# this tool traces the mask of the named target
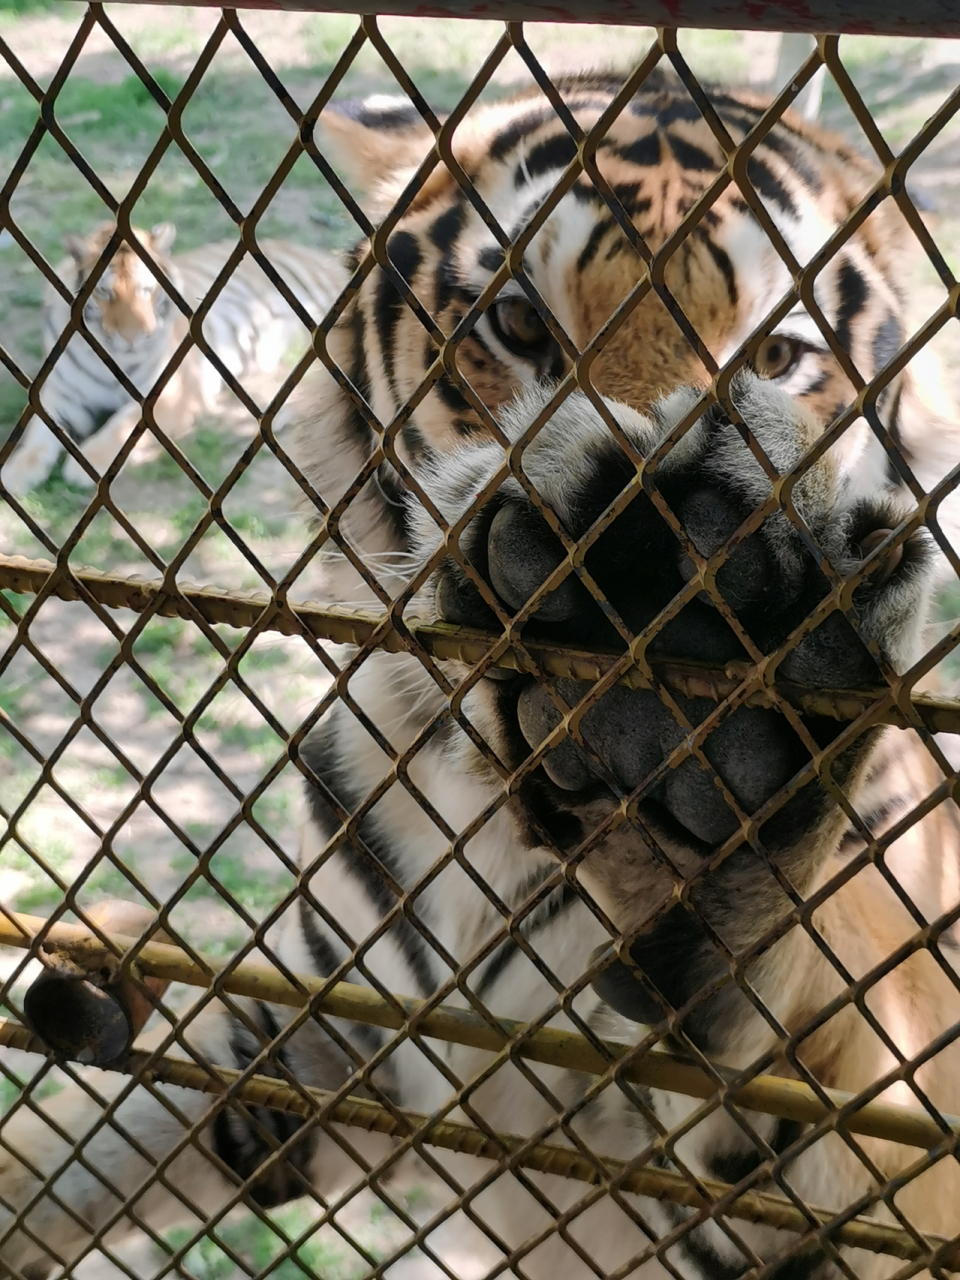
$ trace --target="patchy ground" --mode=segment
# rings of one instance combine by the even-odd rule
[[[273,716],[271,723],[234,680],[219,688],[225,658],[244,638],[237,632],[107,612],[99,619],[83,606],[7,595],[0,621],[0,655],[13,640],[17,616],[30,612],[29,643],[15,648],[0,677],[0,710],[20,737],[0,726],[0,813],[15,816],[16,831],[0,848],[0,902],[24,911],[47,914],[70,892],[81,907],[108,895],[160,902],[188,883],[171,918],[183,936],[211,951],[232,951],[294,886],[299,777],[284,761],[285,741],[314,707],[327,679],[321,659],[299,642],[267,633],[239,661],[238,674]],[[206,500],[171,458],[134,459],[113,487],[114,511],[99,510],[57,474],[24,502],[27,520],[0,509],[0,552],[49,557],[68,544],[72,563],[156,575],[158,560],[180,566],[180,576],[239,590],[262,585],[256,561],[278,576],[293,564],[306,539],[290,479],[270,452],[263,449],[212,517]],[[227,32],[182,117],[185,133],[243,213],[247,212],[294,142],[296,126],[233,32]],[[95,24],[56,99],[56,117],[113,194],[124,195],[161,138],[164,117],[104,27]],[[948,42],[856,39],[840,42],[845,65],[892,148],[900,148],[960,81],[960,46]],[[350,16],[248,12],[238,20],[293,101],[304,109],[326,84],[358,26]],[[497,23],[383,19],[379,30],[425,96],[437,109],[452,108],[500,34]],[[101,199],[49,136],[35,150],[9,201],[10,217],[49,260],[57,260],[64,232],[86,231],[107,215]],[[176,93],[219,28],[214,10],[108,5],[105,13],[168,94]],[[137,205],[138,223],[175,220],[184,249],[229,235],[234,226],[184,155],[170,145]],[[309,159],[301,156],[258,223],[258,233],[340,248],[355,237],[351,220]],[[40,274],[0,221],[0,346],[28,376],[39,366]],[[951,123],[913,165],[910,178],[951,269],[960,270],[960,144]],[[77,35],[83,9],[66,4],[52,11],[0,12],[0,37],[43,89],[48,88]],[[626,65],[649,47],[650,31],[549,25],[526,28],[529,46],[552,72],[588,63]],[[688,32],[679,47],[699,75],[731,82],[764,82],[777,64],[772,36]],[[185,1267],[200,1280],[223,1280],[239,1271],[230,1251],[254,1274],[270,1264],[281,1238],[247,1218],[226,1223],[219,1237],[191,1245]],[[221,412],[179,444],[211,486],[220,485],[257,430],[239,403],[225,399]],[[36,104],[0,51],[0,170],[12,170],[36,123]],[[310,1237],[311,1210],[298,1205],[277,1216],[285,1232],[303,1236],[302,1265],[333,1280],[364,1270],[333,1230]],[[345,75],[338,96],[397,89],[386,65],[368,40]],[[372,1253],[389,1251],[395,1228],[367,1200],[346,1223]],[[920,322],[944,297],[932,268],[920,262],[909,281]],[[16,376],[0,367],[0,440],[10,431],[26,399]],[[827,81],[821,119],[868,146],[833,81]],[[0,1101],[14,1097],[31,1061],[8,1052],[0,1061]],[[528,75],[517,52],[509,54],[487,94],[499,94]],[[129,1257],[144,1274],[162,1262],[161,1251],[140,1241]],[[955,376],[960,366],[952,331],[941,344]],[[0,956],[0,978],[18,971],[19,956]],[[273,1273],[294,1280],[304,1269],[288,1260]],[[416,1187],[404,1190],[411,1209],[429,1203]],[[251,797],[256,828],[239,818],[242,803]],[[184,742],[180,723],[204,699]],[[944,616],[957,614],[955,592],[944,601]],[[264,404],[276,385],[253,388]],[[309,596],[309,573],[294,594]],[[132,661],[116,664],[121,643]],[[174,1249],[188,1238],[171,1232]]]

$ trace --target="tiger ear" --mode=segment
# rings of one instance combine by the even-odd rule
[[[409,99],[397,96],[376,95],[363,99],[351,99],[334,102],[319,115],[325,144],[333,161],[360,190],[369,193],[379,190],[399,173],[416,169],[429,152],[435,141],[433,133]]]
[[[163,222],[155,225],[151,228],[150,235],[151,249],[160,254],[166,254],[172,246],[177,234],[175,225],[171,222]]]
[[[91,251],[91,244],[89,238],[73,233],[65,233],[62,237],[62,245],[79,267],[87,259]]]

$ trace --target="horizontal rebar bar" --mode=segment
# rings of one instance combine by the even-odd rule
[[[486,19],[679,27],[731,30],[747,29],[780,32],[817,32],[934,37],[957,37],[960,26],[952,0],[916,0],[908,6],[893,0],[753,0],[749,5],[742,0],[567,0],[562,4],[520,0],[398,0],[351,0],[350,11],[357,14]],[[235,7],[313,12],[343,12],[345,0],[236,0]],[[217,0],[174,0],[178,3],[220,7]],[[138,3],[161,3],[167,0],[127,0]]]
[[[496,1025],[472,1011],[443,1006],[425,1011],[425,1001],[393,994],[389,1001],[369,988],[341,981],[326,991],[325,979],[299,974],[293,983],[272,967],[246,961],[239,963],[203,955],[196,961],[180,948],[147,941],[135,950],[135,964],[142,974],[248,997],[291,1007],[310,1005],[322,1014],[394,1030],[410,1029],[416,1034],[497,1053],[504,1050],[523,1059],[595,1075],[605,1075],[615,1060],[631,1052],[631,1045],[603,1040],[605,1054],[579,1034],[552,1027],[529,1032],[523,1022],[498,1018]],[[744,1083],[736,1083],[733,1072],[715,1066],[718,1077],[731,1083],[724,1086],[695,1064],[663,1052],[649,1052],[622,1065],[618,1072],[626,1081],[702,1099],[715,1097],[722,1087],[738,1107],[802,1123],[815,1123],[856,1102],[854,1093],[824,1089],[828,1107],[809,1085],[773,1075],[759,1075]],[[82,925],[49,922],[41,917],[14,913],[0,920],[0,944],[26,949],[35,946],[68,954],[80,965],[96,970],[105,955],[122,955],[137,946],[137,938],[104,932],[105,942]],[[944,1115],[940,1125],[926,1112],[899,1105],[872,1101],[855,1108],[841,1120],[843,1130],[927,1150],[939,1145],[950,1133],[960,1135],[960,1117]]]
[[[707,1217],[711,1208],[735,1191],[731,1185],[709,1179],[699,1179],[705,1195],[680,1174],[649,1167],[630,1169],[626,1162],[596,1154],[591,1158],[572,1148],[544,1142],[533,1143],[519,1135],[498,1133],[493,1137],[472,1125],[430,1117],[351,1095],[338,1100],[333,1092],[305,1086],[294,1088],[272,1078],[256,1074],[241,1080],[241,1071],[211,1063],[206,1065],[135,1049],[109,1068],[150,1083],[162,1083],[214,1094],[228,1091],[243,1104],[307,1116],[321,1115],[325,1123],[337,1123],[495,1161],[509,1156],[513,1163],[527,1169],[599,1185],[614,1181],[621,1191],[702,1210]],[[815,1235],[839,1213],[808,1205],[805,1213],[786,1198],[759,1191],[745,1191],[722,1205],[719,1215],[803,1234]],[[955,1244],[946,1237],[926,1235],[927,1249],[901,1228],[855,1217],[826,1231],[832,1242],[908,1260],[925,1260],[932,1251]],[[9,1019],[0,1019],[0,1045],[45,1055],[50,1051],[28,1028]],[[947,1270],[953,1261],[949,1257],[939,1262]]]
[[[392,627],[384,627],[385,615],[349,612],[311,602],[278,601],[267,592],[232,592],[180,582],[173,591],[158,579],[112,575],[87,568],[64,568],[47,561],[0,555],[0,588],[33,595],[43,590],[64,601],[88,597],[103,606],[189,619],[198,614],[211,624],[220,623],[243,629],[253,626],[287,635],[307,632],[318,639],[361,646],[375,638],[376,647],[389,652],[408,652],[411,641]],[[777,681],[775,691],[807,714],[852,721],[872,711],[872,721],[904,728],[914,723],[896,702],[891,688],[816,690]],[[724,699],[753,677],[758,682],[746,700],[748,705],[769,705],[772,692],[757,679],[755,669],[745,662],[731,662],[722,668],[647,656],[653,670],[671,689],[685,696]],[[623,656],[523,640],[526,655],[507,645],[494,661],[494,665],[513,670],[593,682],[602,678]],[[458,661],[473,666],[485,658],[502,637],[475,630],[441,623],[404,622],[415,643],[438,659]],[[960,699],[913,693],[906,700],[929,731],[960,733]],[[620,678],[620,682],[636,688],[650,687],[644,672],[633,664]]]

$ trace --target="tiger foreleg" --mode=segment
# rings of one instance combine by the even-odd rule
[[[76,486],[84,488],[92,487],[96,482],[96,475],[90,472],[91,466],[95,473],[103,474],[113,461],[120,449],[136,426],[141,416],[141,407],[137,402],[131,401],[115,411],[97,431],[85,440],[80,450],[90,467],[86,467],[77,459],[69,455],[64,462],[63,473],[64,479]]]
[[[731,975],[731,958],[746,956],[822,876],[846,826],[832,788],[852,794],[875,741],[869,734],[833,747],[844,726],[833,720],[743,704],[720,712],[712,699],[613,686],[598,700],[586,682],[514,676],[481,685],[489,736],[514,769],[586,698],[588,709],[522,786],[519,799],[534,831],[548,832],[559,849],[587,848],[577,874],[631,944],[598,983],[603,997],[638,1024],[657,1024],[683,1009],[682,1032],[710,1054],[748,1056],[774,1034]],[[829,457],[808,468],[791,491],[803,525],[777,510],[718,562],[710,560],[772,493],[771,480],[719,407],[705,414],[656,467],[654,483],[684,534],[677,532],[642,486],[586,553],[585,568],[630,634],[653,633],[645,653],[716,664],[784,651],[777,675],[818,690],[876,683],[880,677],[870,646],[880,646],[897,665],[907,665],[917,642],[928,586],[927,553],[917,536],[893,547],[853,592],[857,629],[835,604],[816,627],[798,630],[830,594],[831,583],[807,545],[813,537],[841,581],[857,573],[901,518],[884,501],[849,503]],[[584,395],[571,394],[523,452],[523,470],[572,538],[581,538],[638,473],[636,467]],[[562,545],[516,482],[508,479],[489,513],[480,513],[460,537],[461,551],[483,570],[507,613],[518,611],[565,557]],[[814,429],[790,397],[750,375],[733,384],[738,409],[776,471],[790,472],[814,438]],[[550,641],[582,647],[623,647],[617,627],[573,571],[535,609],[529,628],[547,624]],[[437,459],[425,482],[447,519],[457,519],[503,461],[502,447],[490,444]],[[786,1019],[785,991],[799,997],[791,966],[816,949],[800,928],[779,945],[761,949],[749,967],[751,984]],[[608,407],[639,456],[646,456],[695,402],[695,393],[682,391],[657,407],[655,422],[611,401]],[[462,570],[449,559],[436,577],[437,613],[448,621],[489,627],[491,612]],[[503,416],[507,434],[519,438],[552,392],[528,392]],[[426,551],[437,541],[434,524],[424,516],[421,540]],[[622,798],[635,802],[635,818],[615,817]]]
[[[667,1029],[682,1042],[715,1060],[746,1069],[761,1058],[792,1075],[798,1058],[827,1087],[857,1092],[928,1049],[960,1022],[960,996],[942,961],[920,947],[891,970],[889,957],[915,935],[919,925],[885,875],[871,864],[852,877],[841,843],[870,777],[876,730],[855,736],[841,721],[778,704],[758,705],[613,684],[599,697],[592,683],[500,672],[476,685],[463,704],[509,772],[552,737],[553,745],[515,791],[522,840],[573,858],[579,880],[610,921],[613,935],[594,989],[627,1023]],[[644,637],[644,655],[719,666],[778,655],[776,677],[816,690],[880,684],[877,649],[902,671],[917,655],[928,603],[930,564],[923,536],[893,537],[903,516],[882,496],[854,501],[828,456],[802,469],[815,430],[788,395],[750,376],[734,383],[733,400],[769,465],[764,465],[719,407],[708,411],[639,482],[638,466],[696,403],[696,392],[678,392],[646,419],[623,405],[606,402],[632,458],[584,395],[571,394],[521,453],[522,471],[572,541],[593,537],[581,563],[532,606],[524,635],[582,649],[626,648],[624,635]],[[460,559],[476,567],[506,615],[515,615],[565,560],[565,548],[519,483],[510,478],[459,535]],[[449,524],[471,514],[471,504],[505,462],[503,446],[491,443],[433,458],[419,478]],[[876,1185],[862,1160],[829,1136],[790,1160],[790,1184],[813,1202],[843,1205]],[[497,629],[489,600],[451,557],[419,598],[443,621]],[[960,1224],[952,1167],[943,1162],[906,1192],[923,1228],[953,1235]],[[922,1087],[946,1114],[960,1105],[956,1041],[918,1069]],[[684,1140],[683,1157],[709,1173],[742,1149],[742,1135],[707,1125]],[[500,418],[508,438],[519,440],[555,392],[525,391]],[[796,471],[789,509],[775,508],[739,539],[737,533],[773,492],[773,478]],[[888,1177],[911,1163],[917,1151],[862,1139]],[[868,1016],[848,994],[851,977],[885,970],[867,992]],[[434,519],[411,507],[425,555],[439,546]],[[663,1095],[653,1101],[668,1129],[684,1111]],[[758,1234],[754,1248],[768,1259],[784,1242]],[[914,1094],[900,1085],[889,1100],[917,1104]],[[816,908],[804,905],[820,888],[829,890]],[[943,853],[931,846],[922,856],[934,863]],[[858,1260],[857,1275],[879,1274]],[[845,584],[842,608],[834,584]]]
[[[19,443],[0,471],[0,485],[9,494],[16,496],[23,495],[43,482],[51,473],[63,449],[63,445],[52,430],[37,416],[33,416],[29,422]]]
[[[152,415],[161,433],[174,438],[192,427],[201,406],[201,396],[190,361],[189,371],[178,370],[165,385],[147,418],[148,424]],[[81,451],[88,464],[100,475],[105,473],[145,414],[139,402],[131,401],[115,411],[100,428],[83,443]],[[160,443],[148,425],[133,448],[136,462],[146,462],[160,455]],[[75,458],[69,456],[64,464],[63,472],[65,480],[81,487],[91,487],[95,482],[95,476]]]

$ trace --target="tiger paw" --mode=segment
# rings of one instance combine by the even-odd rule
[[[15,497],[21,497],[46,480],[55,466],[63,446],[39,417],[33,417],[30,421],[20,442],[0,468],[0,491]]]
[[[778,677],[817,689],[875,684],[882,680],[875,650],[900,667],[910,661],[928,575],[926,550],[920,538],[896,539],[890,530],[902,517],[881,499],[853,501],[829,459],[798,467],[816,432],[793,401],[776,387],[745,374],[734,385],[734,402],[753,439],[751,447],[718,405],[712,408],[662,457],[644,486],[637,485],[636,457],[646,457],[695,403],[695,392],[679,391],[658,406],[653,422],[612,402],[608,407],[637,454],[632,461],[585,396],[570,396],[523,452],[523,470],[569,540],[593,537],[599,519],[631,484],[634,496],[592,541],[579,576],[574,570],[541,589],[566,556],[561,539],[515,479],[508,480],[460,537],[461,550],[509,616],[525,610],[524,637],[579,647],[623,650],[632,637],[649,636],[648,655],[718,664],[780,653]],[[547,683],[494,671],[490,682],[504,742],[516,744],[515,768],[583,701],[578,727],[545,755],[537,774],[564,808],[635,793],[686,844],[715,847],[766,804],[810,758],[809,741],[825,746],[840,731],[837,722],[807,718],[803,735],[776,709],[743,706],[719,718],[702,740],[702,758],[689,754],[671,770],[658,767],[716,711],[716,702],[615,686],[596,699],[587,683],[560,679]],[[460,566],[449,559],[436,575],[437,613],[446,621],[499,630],[495,612]],[[436,477],[431,492],[449,516],[492,475],[504,457],[498,445],[459,454],[450,473]],[[810,788],[800,790],[778,812],[794,838],[814,820]],[[530,392],[505,415],[505,431],[518,439],[549,394]],[[835,583],[860,575],[850,618],[836,606],[822,608]],[[770,502],[774,479],[797,469],[790,513]],[[764,503],[770,512],[753,530],[742,528]],[[464,469],[474,452],[472,477]]]

